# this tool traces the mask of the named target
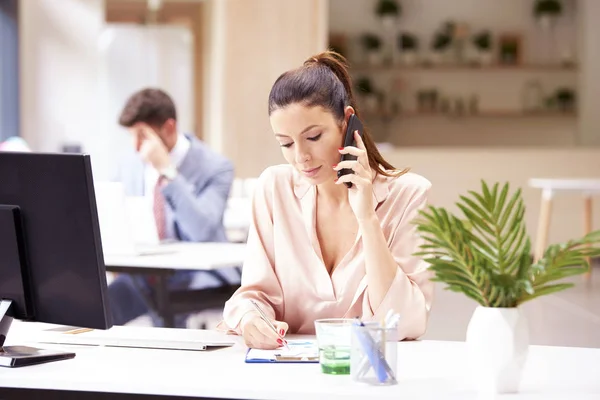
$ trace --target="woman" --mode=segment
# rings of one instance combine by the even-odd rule
[[[343,58],[334,52],[325,52],[308,59],[302,67],[282,74],[274,84],[269,97],[270,123],[288,164],[267,168],[258,179],[253,200],[253,216],[241,286],[225,305],[223,321],[227,328],[243,336],[248,347],[270,349],[282,346],[285,332],[309,334],[314,333],[314,319],[341,317],[381,320],[391,308],[400,314],[399,338],[417,338],[425,332],[433,289],[425,263],[413,254],[421,243],[412,220],[425,205],[430,183],[424,177],[394,169],[379,153],[369,133],[365,131],[362,138],[355,132],[356,145],[340,149],[350,115],[357,112],[350,78]],[[277,332],[262,320],[251,300],[255,301],[273,322]],[[356,161],[340,161],[342,153],[358,156]],[[354,173],[337,178],[337,170],[351,168]]]

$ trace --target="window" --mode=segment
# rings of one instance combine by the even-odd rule
[[[9,137],[19,135],[19,75],[18,46],[18,22],[17,13],[18,5],[17,0],[0,0],[0,53],[2,56],[0,58],[0,141]]]

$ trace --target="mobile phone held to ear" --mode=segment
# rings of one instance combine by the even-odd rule
[[[347,128],[346,132],[344,136],[344,141],[342,147],[352,146],[356,146],[356,143],[354,139],[354,133],[357,129],[361,138],[363,137],[363,125],[355,114],[351,114],[348,121]],[[356,156],[348,154],[342,154],[340,161],[352,160],[356,160],[358,158]],[[351,169],[344,168],[337,172],[338,178],[342,176],[347,174],[354,173]],[[348,188],[352,187],[352,182],[347,182],[345,183]]]

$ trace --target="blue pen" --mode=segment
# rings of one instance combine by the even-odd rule
[[[354,333],[355,333],[376,374],[378,381],[382,383],[385,382],[388,377],[394,382],[396,381],[394,374],[382,353],[366,330],[354,329]],[[364,327],[363,323],[359,321],[354,323],[355,326]]]

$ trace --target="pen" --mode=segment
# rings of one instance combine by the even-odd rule
[[[378,347],[378,344],[373,339],[369,333],[360,329],[355,329],[354,332],[369,362],[372,367],[379,382],[384,383],[388,378],[391,382],[396,383],[396,379],[394,375],[394,372],[390,367],[385,358],[385,356]],[[363,322],[355,322],[355,326],[364,327]]]
[[[250,299],[250,300],[252,304],[259,313],[261,317],[271,328],[278,336],[282,341],[287,350],[290,350],[286,340],[280,335],[276,328],[269,319],[259,306],[257,302],[252,299]]]
[[[392,312],[389,312],[386,314],[385,323],[382,328],[396,328],[400,318],[400,315]],[[359,377],[365,375],[368,371],[370,367],[369,360],[366,356],[362,361],[362,362],[359,368],[359,372],[357,374]],[[358,322],[360,323],[360,319]]]

